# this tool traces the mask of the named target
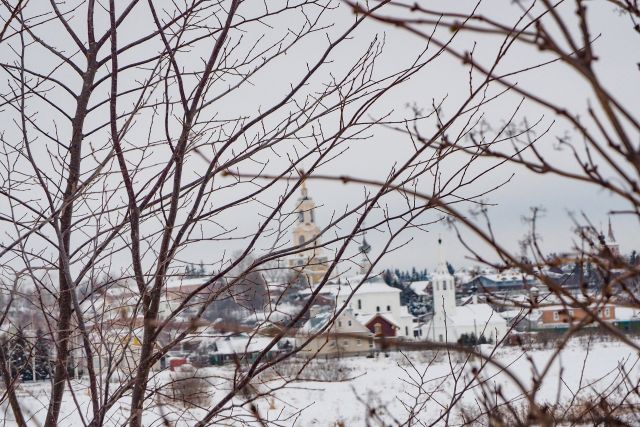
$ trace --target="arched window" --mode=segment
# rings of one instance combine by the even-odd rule
[[[443,283],[443,290],[447,290],[447,284],[445,280]]]
[[[299,222],[302,223],[304,222],[304,212],[302,211],[301,210],[298,214],[299,218]]]
[[[380,312],[380,306],[376,306],[376,312]]]
[[[314,209],[310,209],[309,212],[310,220],[313,224],[314,220]]]
[[[387,311],[391,311],[391,309],[390,305],[387,305]]]
[[[362,303],[360,299],[358,299],[357,303],[359,311],[361,308],[362,310]]]
[[[304,245],[305,244],[305,240],[304,236],[299,236],[299,243],[300,245]]]

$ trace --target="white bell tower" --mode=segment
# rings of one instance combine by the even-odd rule
[[[455,288],[454,277],[449,273],[442,251],[442,240],[438,238],[438,256],[439,260],[435,273],[432,278],[433,294],[433,303],[434,317],[442,319],[455,314],[456,309]]]

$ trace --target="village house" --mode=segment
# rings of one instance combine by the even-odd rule
[[[572,307],[558,304],[558,305],[541,306],[538,310],[540,313],[537,327],[541,329],[558,328],[566,328],[574,324],[584,321],[589,322],[590,314],[581,307]],[[607,304],[600,307],[593,305],[588,308],[595,312],[602,321],[613,322],[616,320],[616,306],[613,304]]]
[[[475,291],[483,293],[489,293],[493,294],[526,291],[533,287],[541,287],[540,283],[534,276],[524,275],[520,271],[513,269],[502,271],[501,272],[489,271],[483,272],[460,286],[462,291],[467,293]]]
[[[388,314],[379,313],[375,313],[367,316],[359,316],[358,318],[359,322],[365,326],[373,334],[375,338],[394,338],[398,335],[400,328],[390,317]]]
[[[300,351],[299,356],[314,357],[318,355],[330,357],[339,357],[347,355],[365,354],[371,352],[374,347],[372,334],[368,328],[361,324],[349,310],[345,311],[338,315],[332,325],[327,327],[333,318],[335,313],[329,310],[318,313],[312,313],[309,319],[296,335],[296,346],[301,346],[309,340],[308,344]]]
[[[210,277],[198,277],[194,278],[184,277],[177,277],[167,281],[162,293],[159,309],[159,317],[165,319],[172,315],[176,318],[184,320],[188,320],[194,318],[210,296],[213,285],[205,286]]]

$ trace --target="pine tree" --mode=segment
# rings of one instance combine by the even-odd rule
[[[51,368],[50,361],[51,357],[50,346],[50,340],[47,338],[42,330],[38,329],[36,333],[35,354],[35,370],[36,380],[45,380],[51,378]]]
[[[382,276],[385,283],[389,285],[392,285],[393,283],[393,277],[391,271],[388,269],[384,270],[384,271]]]
[[[10,355],[9,359],[11,375],[14,378],[20,377],[23,381],[28,381],[32,380],[32,371],[29,358],[28,344],[23,331],[19,328],[15,335],[10,342],[9,347]]]
[[[446,264],[448,272],[449,272],[449,274],[453,275],[455,272],[455,270],[453,266],[448,262]]]

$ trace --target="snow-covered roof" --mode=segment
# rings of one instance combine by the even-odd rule
[[[137,295],[139,294],[139,290],[135,281],[131,279],[121,279],[109,285],[105,291],[107,296],[113,298],[122,296]]]
[[[334,314],[330,311],[326,311],[317,314],[311,317],[303,326],[299,331],[306,334],[311,334],[318,333],[331,319]]]
[[[381,278],[376,276],[368,279],[357,289],[356,294],[379,293],[401,293],[400,289],[390,286],[384,282]],[[354,288],[362,282],[365,276],[363,275],[358,275],[346,279],[347,284],[342,286],[341,294],[345,295],[352,292]]]
[[[505,323],[506,321],[487,304],[479,303],[481,304],[470,304],[463,306],[457,306],[455,311],[452,315],[448,316],[456,327],[461,326],[475,326],[480,329],[489,324],[490,323]]]
[[[272,338],[256,336],[251,337],[244,335],[240,335],[238,336],[232,336],[219,339],[215,341],[217,351],[212,352],[215,354],[241,354],[258,352],[263,350],[271,343]]]
[[[418,295],[420,296],[424,296],[428,295],[426,291],[426,290],[430,285],[430,281],[414,281],[409,285],[412,290]]]
[[[527,319],[533,321],[538,320],[542,313],[538,310],[534,310],[530,313],[525,309],[516,309],[512,310],[509,310],[498,313],[499,315],[508,321],[515,319]]]
[[[180,277],[169,279],[166,283],[166,290],[183,290],[195,288],[204,284],[212,278],[208,277],[200,277],[192,278]]]
[[[537,282],[537,279],[533,276],[524,274],[518,270],[513,269],[509,269],[498,273],[483,273],[479,276],[491,281],[496,282],[517,281],[521,281],[525,280],[528,282]]]
[[[376,317],[382,317],[390,323],[399,328],[399,322],[393,317],[391,313],[380,313],[376,313],[368,314],[361,314],[356,317],[359,322],[365,326],[372,320]]]

